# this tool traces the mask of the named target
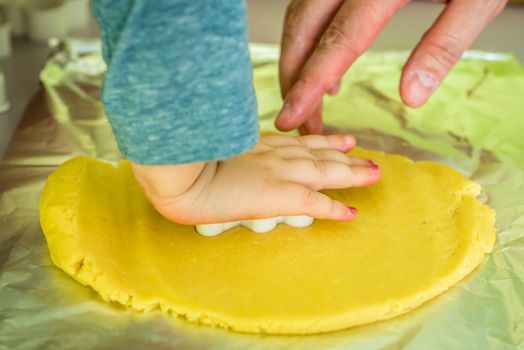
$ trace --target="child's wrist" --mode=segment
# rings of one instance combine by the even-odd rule
[[[141,186],[150,200],[154,199],[159,200],[175,198],[187,192],[193,185],[201,173],[206,163],[204,162],[186,164],[164,165],[144,165],[131,162],[133,173],[137,181]]]

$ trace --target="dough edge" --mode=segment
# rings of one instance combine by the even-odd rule
[[[495,241],[495,228],[485,237],[477,236],[476,240],[470,244],[466,259],[462,263],[449,277],[446,283],[436,284],[425,290],[419,292],[416,296],[384,304],[367,306],[355,311],[331,315],[321,320],[317,319],[303,319],[297,320],[281,319],[237,318],[223,313],[205,312],[194,308],[177,305],[166,305],[161,299],[147,304],[138,302],[134,295],[123,293],[108,293],[107,290],[111,290],[110,285],[104,278],[104,274],[88,256],[79,255],[72,257],[67,254],[59,254],[73,245],[75,240],[75,233],[62,231],[58,226],[53,223],[57,221],[55,215],[61,215],[54,207],[55,198],[51,198],[48,194],[56,183],[62,181],[63,174],[67,175],[67,169],[76,162],[89,157],[77,157],[67,161],[51,174],[47,181],[40,200],[41,225],[46,238],[51,258],[54,264],[80,283],[93,289],[107,302],[115,302],[127,307],[146,312],[158,309],[164,313],[204,325],[215,326],[239,332],[248,333],[292,335],[315,334],[347,329],[352,327],[389,319],[406,313],[435,298],[462,280],[480,265],[485,254],[490,252]],[[494,210],[483,203],[480,208],[490,214],[492,226],[494,226],[495,218]],[[66,198],[75,195],[71,193],[62,193],[59,197]],[[464,193],[462,197],[476,197],[469,193]],[[427,163],[425,162],[414,162],[403,156],[412,163]],[[122,161],[117,166],[121,166],[127,161]],[[105,163],[109,166],[115,166],[110,163]]]

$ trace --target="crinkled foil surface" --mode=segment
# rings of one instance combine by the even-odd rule
[[[328,334],[308,336],[275,336],[236,334],[225,330],[199,326],[155,312],[145,314],[103,302],[92,289],[79,284],[52,265],[39,223],[38,200],[46,177],[62,162],[76,155],[89,155],[114,162],[120,158],[108,123],[104,116],[99,97],[99,91],[105,68],[98,53],[75,55],[72,49],[59,52],[48,62],[41,75],[44,91],[32,99],[0,170],[0,349],[341,349],[524,349],[524,69],[511,55],[468,52],[427,105],[417,110],[405,108],[400,102],[397,90],[400,70],[407,54],[395,52],[369,53],[359,59],[344,79],[339,96],[325,99],[326,132],[354,132],[362,146],[406,155],[416,160],[429,159],[449,164],[481,184],[484,191],[483,199],[497,211],[497,242],[493,251],[475,272],[446,293],[408,314],[386,321]],[[276,47],[253,45],[252,52],[262,131],[274,131],[272,122],[281,104],[278,87],[276,58],[278,54]]]

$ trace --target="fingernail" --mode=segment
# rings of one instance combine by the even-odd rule
[[[347,209],[348,209],[348,213],[352,216],[356,215],[357,211],[358,210],[354,207],[348,206]]]
[[[378,170],[380,169],[377,163],[372,160],[368,160],[368,167],[372,170]]]
[[[434,90],[436,86],[436,79],[431,75],[425,72],[420,71],[418,72],[412,72],[409,79],[408,84],[408,93],[410,102],[416,106],[420,106],[425,103]]]

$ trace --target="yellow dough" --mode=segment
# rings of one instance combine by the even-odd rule
[[[159,309],[195,322],[246,332],[289,334],[304,334],[331,331],[368,323],[402,314],[433,298],[461,280],[481,262],[485,253],[490,251],[495,241],[494,211],[476,200],[481,187],[449,167],[431,162],[414,163],[405,157],[358,149],[351,154],[376,160],[382,170],[383,178],[371,187],[331,191],[327,194],[359,208],[357,218],[351,222],[316,221],[312,226],[299,229],[281,225],[269,233],[257,234],[239,227],[212,238],[203,237],[194,231],[194,227],[175,224],[162,218],[147,201],[131,174],[129,163],[122,161],[118,167],[85,157],[74,158],[60,166],[48,179],[40,203],[42,225],[53,262],[80,283],[91,286],[107,301],[114,301],[139,310]]]

